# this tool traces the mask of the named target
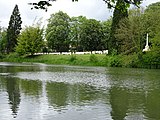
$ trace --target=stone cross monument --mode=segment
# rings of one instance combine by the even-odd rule
[[[148,43],[148,34],[147,32],[146,42],[145,49],[144,47],[143,52],[148,51],[150,51]]]

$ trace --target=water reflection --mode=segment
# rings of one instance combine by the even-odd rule
[[[145,105],[145,116],[148,118],[155,120],[159,120],[160,118],[160,89],[156,89],[149,91],[146,96]]]
[[[7,76],[6,81],[6,88],[8,95],[9,99],[9,103],[12,111],[13,112],[13,116],[16,117],[18,110],[21,99],[20,98],[19,82],[19,81],[14,78],[8,78]]]
[[[112,111],[111,114],[113,119],[116,120],[133,120],[137,119],[140,120],[144,119],[149,120],[151,119],[158,120],[160,119],[160,115],[158,111],[160,111],[160,108],[157,106],[160,106],[160,77],[159,70],[155,70],[137,69],[126,69],[120,68],[118,71],[118,68],[114,68],[116,69],[112,69],[108,72],[110,73],[111,86],[112,86],[110,90],[110,103],[112,107]]]
[[[115,68],[111,68],[103,69],[105,68],[83,67],[52,66],[43,65],[45,64],[27,65],[0,65],[0,107],[4,110],[0,109],[0,113],[2,117],[2,120],[10,120],[14,119],[19,120],[23,119],[40,120],[50,120],[54,119],[61,120],[83,120],[81,119],[90,120],[144,120],[142,119],[148,120],[152,119],[156,120],[160,120],[160,113],[159,115],[160,107],[160,77],[159,70],[131,69]]]
[[[48,100],[49,104],[53,106],[54,107],[62,107],[67,105],[68,90],[69,85],[68,87],[65,83],[47,83],[46,88]]]
[[[22,79],[20,84],[21,90],[21,92],[25,94],[25,95],[29,95],[35,97],[39,97],[40,94],[41,96],[42,90],[42,82],[37,80],[37,81],[23,80]]]

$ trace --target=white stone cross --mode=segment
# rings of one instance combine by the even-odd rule
[[[147,32],[146,42],[145,49],[144,47],[143,52],[148,51],[150,51],[148,43],[148,34]]]

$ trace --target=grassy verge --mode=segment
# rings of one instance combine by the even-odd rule
[[[38,63],[54,64],[65,65],[72,65],[89,66],[107,66],[105,65],[106,61],[105,62],[106,55],[97,55],[99,54],[93,55],[88,55],[90,54],[82,55],[53,55],[49,54],[39,55],[24,57],[20,57],[14,54],[10,54],[12,55],[9,55],[5,57],[0,59],[1,62],[21,62],[19,63],[23,62]]]
[[[89,66],[95,66],[114,67],[122,67],[141,68],[160,68],[160,57],[159,53],[155,58],[155,55],[150,53],[151,54],[142,54],[124,55],[118,55],[112,56],[101,54],[95,54],[89,55],[91,54],[79,55],[52,55],[50,54],[38,55],[23,57],[21,57],[15,54],[11,54],[6,56],[1,56],[0,58],[0,62],[17,62],[21,63],[21,62],[40,63],[50,64],[65,65],[70,65]]]

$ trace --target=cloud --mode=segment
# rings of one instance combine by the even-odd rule
[[[159,0],[143,0],[142,5],[143,6],[147,6],[152,3],[160,2]]]
[[[52,7],[49,7],[48,12],[46,12],[43,10],[35,10],[37,9],[31,10],[31,6],[27,5],[27,3],[32,2],[34,1],[32,0],[1,0],[0,3],[0,11],[1,17],[0,15],[1,26],[3,26],[7,27],[8,25],[9,19],[15,5],[17,3],[20,11],[23,23],[23,27],[25,25],[31,25],[33,22],[35,18],[39,18],[44,17],[42,18],[47,19],[51,16],[49,15],[57,12],[61,10],[61,11],[65,12],[70,16],[78,16],[82,15],[87,17],[88,18],[93,18],[99,20],[106,20],[112,13],[108,9],[106,5],[103,1],[99,0],[79,0],[79,2],[72,2],[72,0],[58,0],[55,2],[53,2]]]
[[[23,23],[23,26],[28,25],[32,25],[32,24],[35,19],[35,18],[39,18],[43,17],[43,19],[44,21],[49,18],[51,14],[55,13],[61,10],[62,11],[66,13],[71,17],[74,16],[78,16],[82,15],[88,17],[86,18],[91,18],[99,20],[107,20],[112,15],[113,11],[108,9],[106,4],[105,4],[103,0],[80,0],[77,2],[72,2],[72,0],[57,0],[57,1],[52,3],[52,7],[49,7],[48,12],[46,12],[43,10],[35,10],[37,9],[31,10],[31,7],[33,7],[27,4],[27,3],[39,1],[40,0],[0,0],[0,26],[5,27],[7,27],[9,22],[10,17],[12,13],[13,9],[16,3],[18,5],[21,15]],[[142,5],[145,6],[150,4],[151,3],[159,1],[160,0],[144,0]]]

